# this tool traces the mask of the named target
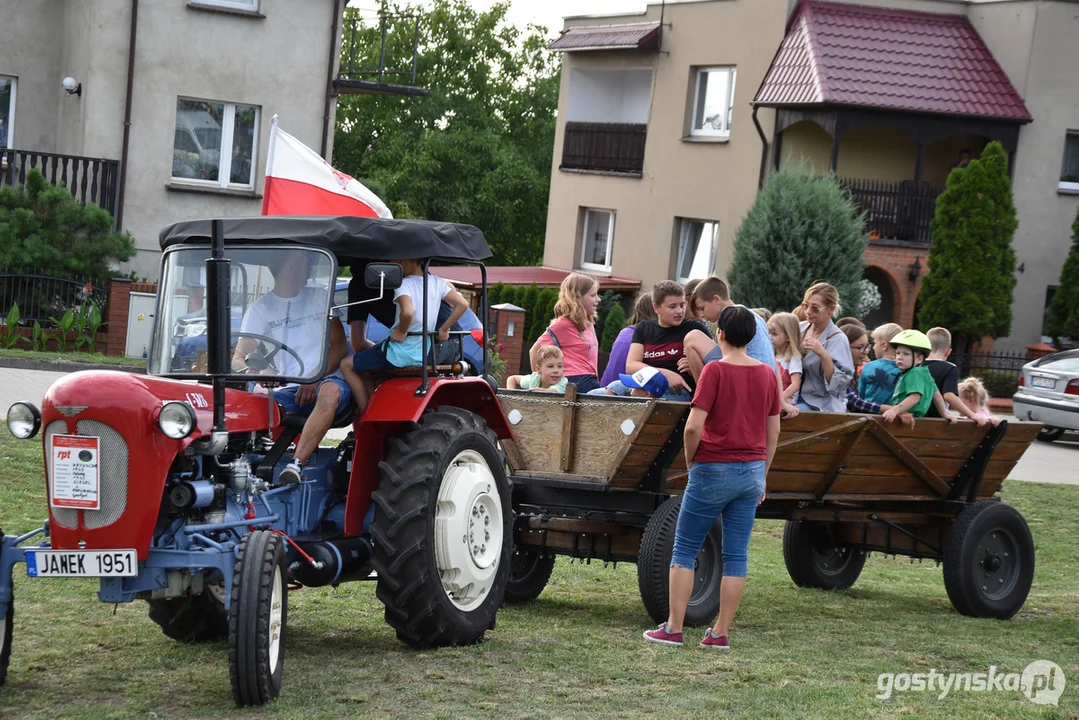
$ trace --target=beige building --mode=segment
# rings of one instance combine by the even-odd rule
[[[1079,201],[1079,79],[1072,49],[1079,46],[1079,2],[1068,0],[863,0],[859,3],[774,0],[693,0],[650,5],[641,15],[566,18],[564,34],[550,46],[564,53],[544,264],[641,279],[646,286],[664,278],[685,279],[728,268],[736,229],[753,201],[762,175],[788,163],[803,163],[822,173],[834,169],[867,215],[867,275],[881,290],[883,305],[869,322],[892,319],[911,326],[931,240],[929,229],[935,199],[963,149],[976,157],[987,142],[999,139],[1009,151],[1020,223],[1015,243],[1019,267],[1012,336],[997,343],[1013,350],[1041,339],[1044,311],[1068,250],[1070,229]]]
[[[19,182],[29,165],[46,166],[46,177],[74,188],[75,196],[98,203],[114,213],[121,228],[133,234],[139,253],[127,268],[153,279],[158,273],[158,232],[168,223],[197,217],[259,215],[270,118],[277,113],[284,129],[328,157],[331,148],[336,99],[330,91],[336,76],[343,0],[0,0],[0,182]]]

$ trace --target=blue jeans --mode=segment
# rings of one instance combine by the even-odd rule
[[[722,553],[724,577],[746,577],[748,548],[758,502],[765,488],[765,460],[742,462],[718,463],[695,463],[689,473],[689,480],[683,496],[676,527],[671,565],[694,570],[696,557],[717,518],[722,517]]]
[[[576,375],[567,377],[568,382],[576,385],[578,394],[586,394],[600,387],[598,379],[595,375]]]
[[[280,389],[274,390],[274,398],[282,407],[286,414],[293,414],[305,416],[309,416],[315,407],[315,403],[305,406],[298,405],[295,398],[299,385],[293,385]],[[341,416],[351,402],[352,398],[351,390],[343,378],[335,374],[324,378],[319,382],[318,391],[327,383],[331,383],[337,387],[339,394],[338,404],[335,413],[335,418]]]
[[[605,388],[601,387],[588,393],[591,395],[605,395],[609,389],[615,396],[627,397],[631,396],[632,389],[628,387],[620,381],[614,381]],[[676,391],[670,391],[661,397],[663,400],[683,402],[691,402],[693,398],[693,392],[686,390],[678,390]]]

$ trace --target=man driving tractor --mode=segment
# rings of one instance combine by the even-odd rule
[[[311,253],[274,251],[267,254],[266,264],[274,278],[274,289],[253,302],[244,314],[238,340],[232,360],[232,369],[298,378],[318,365],[322,359],[327,289],[308,285]],[[291,383],[282,388],[272,390],[275,399],[287,414],[306,416],[306,420],[292,460],[281,472],[279,478],[282,483],[299,483],[303,466],[337,418],[343,415],[352,401],[351,391],[337,368],[348,353],[346,337],[340,320],[335,317],[331,320],[329,353],[326,367],[330,369],[320,379],[308,384]],[[248,334],[267,336],[281,344],[278,348],[268,349],[257,339]],[[259,370],[254,365],[267,363],[268,367]],[[252,363],[253,355],[263,361]]]

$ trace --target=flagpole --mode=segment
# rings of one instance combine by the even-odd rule
[[[271,121],[271,126],[268,144],[267,157],[264,175],[262,214],[266,216],[269,205],[270,199],[270,188],[267,186],[268,178],[272,176],[272,172],[275,146],[278,127],[278,114],[273,114]]]

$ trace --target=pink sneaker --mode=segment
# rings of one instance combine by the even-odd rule
[[[727,635],[718,637],[713,635],[712,628],[709,628],[705,636],[700,642],[700,646],[703,647],[721,650],[726,650],[730,649]]]
[[[643,632],[644,639],[651,642],[668,645],[683,646],[683,632],[671,633],[667,631],[666,623],[664,622],[656,629]]]

